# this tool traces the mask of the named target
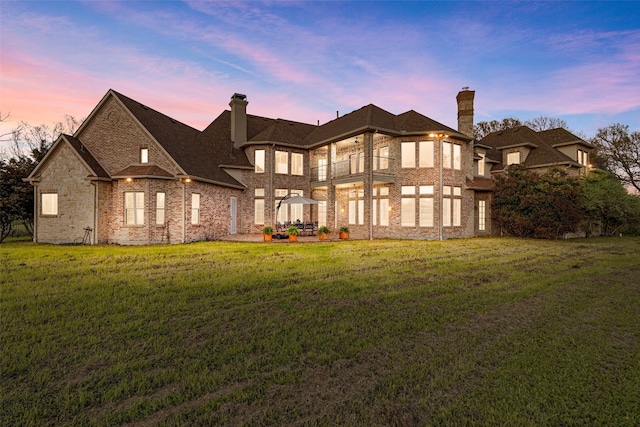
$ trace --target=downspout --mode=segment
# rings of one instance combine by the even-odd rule
[[[94,187],[94,220],[92,236],[92,240],[91,244],[96,244],[97,242],[98,219],[98,215],[99,211],[98,207],[99,199],[99,187],[97,182],[91,182]]]
[[[185,203],[186,195],[186,185],[183,179],[182,182],[182,243],[186,243],[186,201]]]
[[[375,133],[369,134],[367,148],[369,160],[369,169],[368,173],[369,177],[369,189],[368,193],[370,201],[369,220],[369,239],[372,240],[374,239],[373,214],[374,196],[373,198],[373,167],[375,159],[373,158],[374,148],[373,150],[374,141],[374,137]]]
[[[33,224],[34,224],[33,231],[33,239],[32,237],[33,242],[37,242],[38,222],[37,224],[38,216],[38,199],[37,184],[33,184],[34,190],[34,206],[33,219],[34,217]]]
[[[269,155],[269,159],[270,167],[269,165],[270,177],[270,193],[267,199],[270,201],[270,207],[275,205],[275,196],[274,179],[275,157],[275,144],[272,144],[272,149]],[[272,220],[272,227],[277,225],[277,216],[280,205],[279,203],[278,208],[274,213],[274,216]],[[265,152],[265,154],[265,164],[267,161]]]

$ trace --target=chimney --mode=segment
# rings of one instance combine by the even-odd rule
[[[231,98],[231,100],[229,104],[231,108],[231,139],[237,149],[247,141],[247,122],[246,107],[248,103],[246,99],[246,95],[235,93]]]
[[[470,137],[473,137],[474,115],[474,101],[475,91],[469,90],[469,87],[463,87],[456,97],[458,108],[458,131]]]

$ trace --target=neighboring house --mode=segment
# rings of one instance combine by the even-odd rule
[[[474,146],[472,138],[474,91],[464,89],[458,95],[458,131],[411,110],[397,116],[371,104],[324,124],[314,125],[247,114],[247,96],[234,93],[229,105],[206,129],[199,131],[110,89],[74,135],[62,135],[27,179],[35,186],[35,242],[68,243],[83,235],[83,228],[91,228],[91,243],[138,244],[191,242],[239,233],[259,233],[264,226],[298,220],[328,225],[333,230],[347,225],[355,238],[402,238],[439,239],[489,234],[490,173],[503,167],[509,160],[495,157],[506,148],[493,146],[484,140]],[[292,192],[318,201],[317,205],[282,205],[276,214],[277,203]],[[556,138],[557,149],[570,150],[566,135],[549,133],[549,139]],[[535,151],[525,143],[522,160]]]
[[[560,128],[537,132],[526,126],[519,126],[514,128],[489,134],[481,140],[474,143],[476,166],[474,173],[476,177],[476,206],[484,206],[487,227],[491,227],[489,223],[492,185],[490,177],[496,174],[504,173],[509,165],[520,164],[539,173],[543,173],[552,168],[559,168],[566,171],[570,176],[578,176],[588,171],[589,165],[589,155],[593,149],[592,145],[564,129]]]

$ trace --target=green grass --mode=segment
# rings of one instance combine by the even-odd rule
[[[638,426],[640,418],[640,238],[606,238],[553,241],[478,238],[444,241],[355,241],[308,244],[197,243],[185,245],[134,247],[41,245],[14,241],[0,245],[0,370],[0,424],[28,426],[275,425],[389,425]]]

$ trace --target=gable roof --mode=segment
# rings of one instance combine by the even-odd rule
[[[554,147],[577,144],[582,145],[588,148],[594,148],[594,146],[590,143],[573,134],[567,130],[563,128],[556,128],[538,132],[541,138],[542,138],[548,142]]]
[[[106,179],[110,179],[108,174],[98,161],[84,145],[79,139],[67,134],[61,134],[57,141],[54,143],[45,156],[38,164],[25,180],[26,181],[37,181],[40,174],[40,170],[47,164],[49,159],[58,149],[62,144],[68,144],[89,170],[90,171],[89,178]]]
[[[491,171],[498,171],[502,170],[507,166],[502,163],[502,150],[510,148],[521,147],[526,147],[531,149],[524,162],[525,166],[530,168],[551,166],[554,165],[567,165],[577,167],[583,166],[554,147],[562,145],[567,145],[560,142],[575,141],[571,143],[579,143],[574,138],[585,143],[577,137],[564,129],[553,129],[550,131],[537,132],[526,126],[520,126],[501,131],[497,131],[489,134],[479,141],[479,144],[491,147],[486,156],[497,164]],[[551,143],[556,142],[555,146]]]

